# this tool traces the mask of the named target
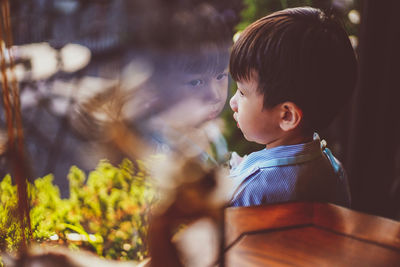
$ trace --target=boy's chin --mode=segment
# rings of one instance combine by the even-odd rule
[[[242,131],[243,136],[246,140],[250,142],[255,142],[250,138]]]
[[[192,128],[200,128],[208,122],[212,120],[212,119],[205,118],[203,119],[198,121],[192,124]]]
[[[266,145],[266,143],[262,141],[258,140],[255,138],[254,138],[247,136],[242,130],[242,133],[244,137],[246,140],[246,141],[254,143],[261,145]]]

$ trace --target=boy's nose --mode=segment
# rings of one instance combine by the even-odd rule
[[[237,104],[237,91],[231,98],[229,103],[231,108],[234,112],[237,112],[238,107]]]

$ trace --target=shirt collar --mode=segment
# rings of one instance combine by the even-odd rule
[[[269,161],[273,166],[276,161],[276,166],[281,165],[282,159],[310,158],[311,159],[316,158],[312,155],[317,155],[322,154],[321,146],[321,142],[317,134],[312,142],[298,144],[285,146],[280,146],[268,149],[266,148],[262,150],[249,154],[237,167],[231,170],[231,176],[238,176],[247,175],[253,172],[258,169],[262,166],[265,166],[265,162]],[[292,160],[286,162],[297,162]]]
[[[314,140],[310,142],[292,145],[274,147],[272,148],[266,148],[262,150],[253,153],[248,156],[250,156],[253,154],[258,157],[262,157],[265,160],[278,158],[293,157],[313,153],[321,150],[320,142],[319,138]]]

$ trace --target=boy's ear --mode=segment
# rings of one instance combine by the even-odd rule
[[[289,131],[294,129],[298,127],[303,117],[303,113],[302,111],[297,105],[292,102],[285,102],[280,104],[280,128],[284,131]]]

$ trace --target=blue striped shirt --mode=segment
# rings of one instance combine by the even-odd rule
[[[230,206],[247,206],[294,201],[308,201],[329,202],[348,207],[350,206],[350,197],[348,183],[346,174],[341,164],[332,154],[329,149],[325,147],[325,141],[320,141],[318,135],[315,135],[314,141],[307,143],[285,146],[280,146],[251,153],[237,166],[231,170],[230,176],[236,185],[234,189]]]

